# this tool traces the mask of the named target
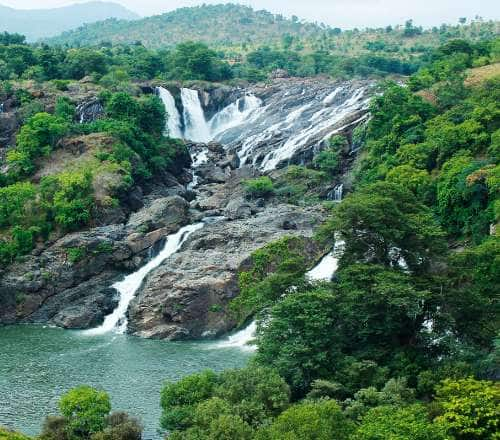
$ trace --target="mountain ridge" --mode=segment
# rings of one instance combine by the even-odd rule
[[[263,10],[257,10],[244,5],[229,3],[211,5],[204,4],[199,6],[179,8],[160,15],[156,15],[128,22],[122,20],[110,19],[105,21],[84,25],[77,29],[71,30],[48,40],[48,43],[74,46],[83,45],[94,45],[104,41],[108,41],[114,44],[129,44],[139,40],[145,45],[153,48],[173,46],[188,39],[212,44],[225,46],[229,43],[244,44],[253,44],[274,43],[282,40],[283,36],[288,34],[294,37],[309,37],[323,32],[326,28],[316,24],[300,20],[296,18],[289,19],[280,14],[276,14]]]
[[[141,17],[118,3],[105,1],[91,1],[89,2],[72,4],[72,5],[48,9],[18,9],[0,4],[0,32],[6,31],[10,33],[19,33],[25,35],[29,41],[35,41],[44,38],[49,38],[71,29],[77,28],[86,23],[90,23],[102,21],[111,18],[115,18],[123,20],[133,20]]]

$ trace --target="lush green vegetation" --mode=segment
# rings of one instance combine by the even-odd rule
[[[35,113],[27,119],[18,134],[15,148],[9,150],[7,156],[7,172],[1,175],[0,184],[0,262],[5,265],[10,263],[16,258],[31,251],[38,240],[47,239],[50,235],[75,230],[90,225],[99,209],[116,205],[131,185],[149,180],[166,171],[177,171],[190,160],[183,144],[163,136],[166,118],[164,107],[156,96],[145,96],[136,98],[124,92],[113,93],[108,91],[102,94],[101,99],[105,106],[106,116],[93,123],[79,124],[73,123],[74,109],[67,101],[59,99],[55,107],[55,114]],[[40,179],[33,178],[33,174],[54,155],[58,154],[58,143],[75,136],[97,134],[108,140],[98,147],[86,161],[66,164],[66,169],[45,175]],[[117,179],[108,190],[109,195],[97,204],[95,196],[95,183],[100,175],[117,174]]]

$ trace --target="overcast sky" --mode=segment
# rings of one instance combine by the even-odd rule
[[[472,18],[478,15],[488,19],[500,19],[500,0],[241,0],[236,1],[260,9],[266,9],[289,16],[294,14],[311,21],[317,21],[344,28],[375,26],[402,23],[409,18],[413,18],[416,24],[427,26],[439,25],[444,22],[449,23],[455,23],[459,17],[465,17]],[[158,14],[183,6],[191,6],[206,3],[225,3],[229,0],[212,1],[208,0],[113,0],[144,16]],[[0,4],[17,8],[44,8],[62,6],[78,2],[85,2],[81,0],[0,0]]]

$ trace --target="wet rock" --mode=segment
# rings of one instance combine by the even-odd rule
[[[254,217],[232,221],[220,221],[207,225],[202,229],[194,233],[182,249],[167,260],[157,269],[151,273],[129,309],[129,329],[131,333],[142,337],[170,339],[174,340],[199,338],[207,334],[218,335],[231,329],[235,324],[225,312],[230,300],[238,294],[238,272],[247,262],[252,252],[270,242],[289,234],[312,237],[313,230],[322,219],[322,215],[318,210],[281,205],[270,208]],[[317,258],[315,246],[312,241],[305,253],[311,256],[311,262]],[[282,226],[286,220],[293,221],[297,226],[297,230],[285,231]]]
[[[189,203],[184,199],[178,196],[160,198],[155,200],[147,207],[138,212],[132,214],[127,225],[127,229],[137,232],[147,233],[156,230],[161,229],[168,234],[178,229],[188,221],[188,217]]]

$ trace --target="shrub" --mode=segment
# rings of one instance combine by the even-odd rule
[[[88,386],[81,386],[71,390],[60,398],[59,407],[62,415],[66,418],[68,432],[78,438],[88,438],[91,434],[104,430],[106,418],[111,410],[110,400],[107,393],[103,391],[99,391]]]
[[[263,176],[258,178],[245,181],[244,185],[247,196],[253,198],[266,198],[271,196],[274,192],[274,186],[272,181],[268,176]]]

